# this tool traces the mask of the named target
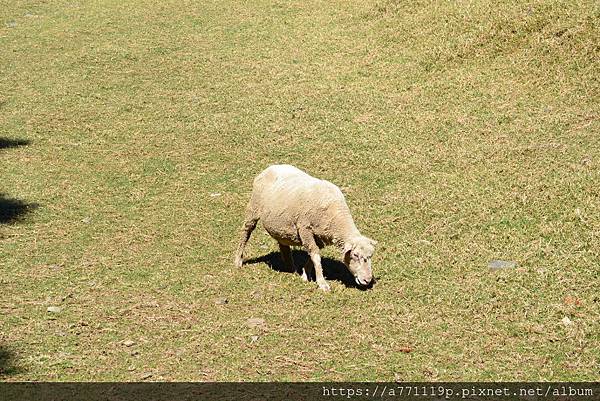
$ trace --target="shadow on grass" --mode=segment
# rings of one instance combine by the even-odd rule
[[[0,137],[0,149],[12,148],[16,148],[16,147],[29,145],[31,142],[30,140],[16,139],[12,139],[8,138]]]
[[[325,278],[328,280],[338,281],[348,288],[353,288],[364,291],[372,288],[372,283],[368,286],[359,286],[355,281],[354,277],[342,262],[328,257],[322,257],[321,261]],[[292,273],[284,266],[280,252],[275,251],[268,254],[245,261],[244,264],[253,264],[264,263],[270,268],[275,271],[285,273]],[[300,274],[302,268],[309,259],[307,252],[296,250],[292,250],[292,257],[297,270],[299,270],[293,273]]]
[[[24,215],[38,207],[38,205],[33,203],[28,203],[18,199],[10,198],[6,197],[5,194],[0,193],[0,224],[7,224],[14,223],[21,220],[24,216]],[[0,149],[16,148],[17,147],[29,145],[32,141],[21,139],[15,139],[0,137]]]
[[[4,194],[0,193],[0,224],[8,224],[17,222],[23,219],[25,215],[38,207],[38,205],[34,203],[28,203],[18,199],[7,198]]]
[[[9,376],[17,374],[21,371],[17,364],[17,358],[14,352],[10,350],[3,345],[0,345],[0,378]]]

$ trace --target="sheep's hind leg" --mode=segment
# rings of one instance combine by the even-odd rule
[[[286,271],[290,272],[294,272],[296,271],[293,260],[290,248],[289,246],[279,243],[280,253],[281,251],[282,258]]]
[[[314,277],[314,266],[312,260],[309,258],[305,264],[302,270],[302,277],[303,281],[307,282],[311,280],[312,277]]]
[[[248,211],[241,232],[240,240],[235,256],[234,261],[235,267],[241,268],[243,264],[243,254],[245,246],[257,224],[259,217],[255,215],[252,211]]]
[[[330,291],[330,287],[326,280],[324,279],[322,267],[321,263],[320,250],[316,243],[315,239],[311,231],[307,228],[299,230],[300,237],[303,245],[309,254],[311,260],[315,270],[316,281],[320,289],[324,291]]]

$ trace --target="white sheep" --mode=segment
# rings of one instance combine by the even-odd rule
[[[291,165],[271,165],[254,179],[252,196],[247,207],[239,244],[234,262],[237,267],[242,267],[244,248],[259,219],[267,232],[278,242],[284,263],[290,271],[295,271],[289,246],[303,246],[310,256],[302,272],[302,279],[308,281],[314,267],[317,284],[321,290],[329,291],[330,287],[324,278],[319,250],[327,245],[336,245],[342,252],[342,260],[354,276],[357,284],[365,286],[371,283],[372,279],[371,259],[376,241],[363,236],[356,227],[344,197],[340,189],[329,181],[317,179]]]

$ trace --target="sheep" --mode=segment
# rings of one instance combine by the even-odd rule
[[[373,281],[371,259],[377,242],[362,235],[356,227],[342,192],[338,187],[329,181],[318,179],[291,165],[270,165],[254,179],[252,195],[247,207],[238,248],[235,254],[234,263],[238,268],[242,268],[244,248],[260,219],[264,228],[278,243],[284,264],[289,271],[296,272],[290,250],[290,246],[301,246],[306,250],[310,257],[302,271],[302,279],[307,282],[314,271],[318,288],[324,291],[330,291],[330,287],[324,278],[319,250],[328,245],[335,245],[341,250],[343,262],[355,278],[356,283],[361,286],[368,286]]]

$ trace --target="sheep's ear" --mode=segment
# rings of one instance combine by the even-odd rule
[[[345,254],[350,251],[351,251],[353,247],[351,243],[350,242],[346,242],[343,249],[343,253]]]

